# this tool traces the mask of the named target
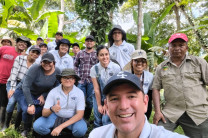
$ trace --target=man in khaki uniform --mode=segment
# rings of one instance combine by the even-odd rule
[[[185,134],[192,138],[208,138],[208,93],[206,89],[206,85],[208,84],[208,66],[207,62],[203,59],[193,56],[186,55],[188,48],[188,39],[186,35],[181,33],[176,33],[171,36],[169,40],[169,48],[170,58],[160,64],[157,68],[155,76],[153,83],[153,101],[155,109],[155,113],[153,123],[164,126],[167,129],[173,131],[179,124],[183,129]],[[164,89],[165,105],[161,111],[160,104],[160,89]]]

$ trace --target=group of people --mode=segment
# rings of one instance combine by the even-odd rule
[[[69,40],[64,38],[62,32],[57,32],[54,41],[46,44],[41,37],[37,39],[36,45],[32,46],[29,39],[22,36],[16,39],[16,47],[4,46],[0,48],[0,119],[2,131],[9,126],[14,109],[17,102],[17,115],[15,121],[15,127],[17,130],[22,120],[24,125],[24,129],[21,135],[26,137],[33,125],[34,134],[58,136],[65,129],[70,129],[74,137],[83,137],[87,131],[90,118],[92,111],[94,116],[94,128],[88,137],[92,138],[103,137],[107,138],[138,137],[144,138],[151,137],[192,137],[190,138],[208,137],[208,117],[207,113],[208,103],[208,93],[206,89],[208,70],[208,65],[205,60],[197,57],[188,55],[188,39],[186,35],[182,33],[173,34],[168,41],[169,45],[169,58],[160,64],[157,68],[154,76],[148,70],[147,53],[143,49],[136,50],[132,44],[126,42],[126,32],[118,25],[113,27],[108,36],[110,48],[100,45],[94,50],[96,42],[92,35],[87,36],[85,40],[85,49],[81,50],[78,43],[71,44]],[[164,88],[165,105],[161,108],[160,101],[160,90]],[[186,136],[171,132],[179,125],[182,127]],[[152,99],[155,112],[153,122],[155,125],[148,123],[152,110]],[[68,55],[71,45],[74,53],[74,57]]]

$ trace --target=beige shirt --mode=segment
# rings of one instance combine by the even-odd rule
[[[203,59],[193,56],[187,56],[178,68],[170,59],[165,61],[158,66],[156,72],[152,88],[159,90],[163,88],[164,90],[164,95],[166,103],[163,109],[162,108],[162,113],[171,121],[175,123],[185,111],[193,121],[198,125],[205,121],[208,117],[208,93],[206,89],[206,85],[208,84],[208,66],[207,62]]]

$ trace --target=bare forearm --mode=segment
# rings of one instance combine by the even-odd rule
[[[155,89],[153,89],[152,93],[152,97],[154,106],[155,112],[160,112],[160,91]]]
[[[51,115],[52,113],[53,112],[49,109],[44,108],[42,112],[42,116],[45,117],[47,117]]]

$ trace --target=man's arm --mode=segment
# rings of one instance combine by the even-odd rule
[[[162,119],[163,122],[166,123],[165,119],[161,111],[160,106],[160,91],[156,89],[153,89],[152,97],[154,106],[155,112],[153,119],[153,123],[157,125],[160,120]]]
[[[78,69],[80,62],[79,64],[79,59],[81,51],[76,55],[74,63],[74,69],[76,73],[77,75],[78,73]]]

